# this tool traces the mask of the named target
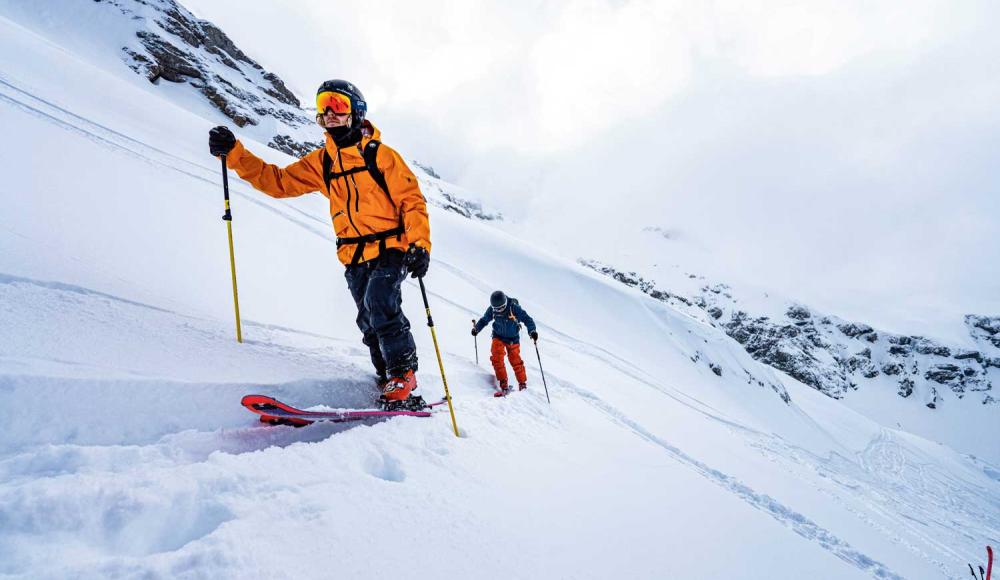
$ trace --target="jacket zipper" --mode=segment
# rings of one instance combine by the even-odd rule
[[[349,222],[359,237],[362,234],[353,221],[351,213],[351,188],[346,176],[342,176],[347,192],[347,204],[346,202],[347,215]],[[337,156],[337,160],[340,166],[341,173],[345,172],[340,150],[338,147]]]

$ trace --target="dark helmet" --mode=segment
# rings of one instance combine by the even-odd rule
[[[334,92],[342,94],[350,98],[351,102],[351,109],[352,127],[356,128],[360,127],[366,116],[367,106],[364,96],[356,86],[347,81],[338,79],[324,81],[317,90],[317,95],[326,92]]]
[[[496,311],[502,310],[506,307],[507,303],[507,297],[502,291],[498,290],[491,294],[490,301],[492,308]]]

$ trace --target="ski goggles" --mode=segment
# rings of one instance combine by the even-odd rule
[[[336,114],[342,115],[351,113],[352,110],[350,97],[340,93],[328,91],[317,95],[316,101],[317,115],[324,115],[328,108]]]

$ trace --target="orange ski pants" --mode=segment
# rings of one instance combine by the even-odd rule
[[[518,383],[526,383],[527,381],[525,366],[520,354],[520,343],[509,344],[497,338],[492,338],[491,355],[490,359],[494,369],[497,378],[501,385],[508,385],[508,375],[504,359],[505,351],[514,370]]]

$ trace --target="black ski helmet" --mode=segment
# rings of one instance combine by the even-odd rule
[[[501,310],[506,307],[507,303],[507,297],[502,291],[498,290],[492,293],[490,298],[490,302],[493,309],[497,311]]]
[[[334,92],[342,94],[348,97],[351,102],[351,110],[352,128],[360,128],[366,116],[367,106],[364,96],[356,86],[347,81],[338,79],[324,81],[317,90],[317,96],[324,92]]]

